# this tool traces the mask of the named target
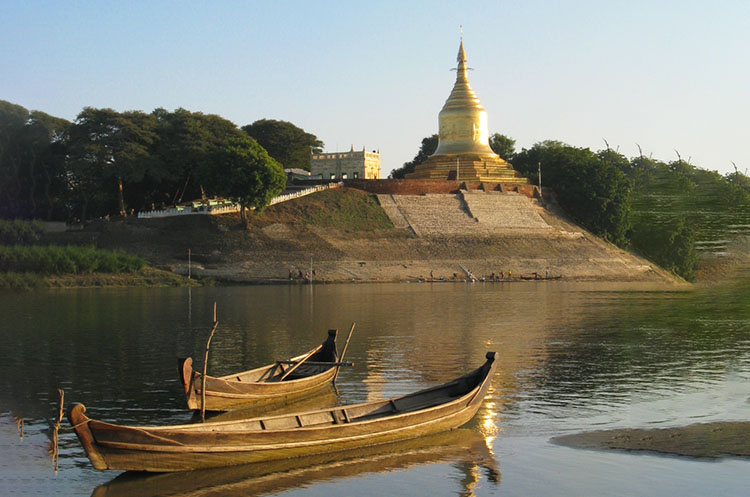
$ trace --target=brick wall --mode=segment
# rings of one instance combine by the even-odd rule
[[[471,190],[483,189],[487,191],[493,191],[498,190],[514,192],[531,197],[537,195],[537,187],[532,185],[508,185],[492,183],[484,183],[477,181],[462,182],[443,180],[413,179],[352,180],[348,179],[344,181],[344,186],[357,189],[376,194],[413,195],[429,194],[446,194],[457,193],[460,187]]]

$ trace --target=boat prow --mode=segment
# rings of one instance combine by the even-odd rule
[[[123,426],[87,418],[83,404],[72,404],[67,415],[95,468],[160,472],[178,471],[270,461],[344,451],[415,438],[458,428],[474,417],[484,398],[497,365],[494,352],[489,352],[483,365],[467,374],[446,383],[399,397],[350,405],[237,420],[169,426]]]

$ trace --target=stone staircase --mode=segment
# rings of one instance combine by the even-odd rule
[[[528,197],[512,193],[503,193],[498,191],[464,190],[459,193],[462,197],[471,216],[482,226],[489,229],[550,229],[549,225],[539,215]]]
[[[457,194],[395,195],[377,195],[379,202],[396,227],[409,229],[419,236],[483,236],[499,234],[504,230],[518,230],[547,231],[552,228],[539,216],[529,198],[522,195],[497,192],[486,192],[481,191],[463,191]]]
[[[389,194],[378,194],[377,197],[378,201],[383,209],[389,217],[396,228],[407,229],[413,231],[413,229],[399,209],[393,195]]]

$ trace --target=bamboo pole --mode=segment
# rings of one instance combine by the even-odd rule
[[[58,472],[59,453],[58,444],[58,435],[63,417],[64,390],[58,389],[60,397],[59,408],[58,416],[55,423],[53,427],[52,440],[52,445],[51,452],[55,474],[59,473]]]
[[[205,401],[206,383],[207,365],[208,359],[211,340],[218,325],[216,314],[216,302],[214,302],[213,309],[213,326],[207,341],[205,351],[202,376],[201,397],[201,422],[205,422]]]
[[[353,322],[350,329],[341,355],[338,362],[342,363],[348,347],[350,339],[357,323]],[[334,386],[341,366],[337,366],[334,375],[333,380]]]
[[[316,353],[322,349],[322,344],[312,350],[292,367],[285,372],[279,380],[279,382],[283,380],[294,371],[308,359]]]

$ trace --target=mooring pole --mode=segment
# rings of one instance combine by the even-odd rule
[[[210,345],[212,339],[218,325],[216,310],[216,301],[214,301],[213,308],[213,325],[206,344],[202,375],[201,396],[201,422],[205,422],[205,403],[206,381],[207,367]]]

